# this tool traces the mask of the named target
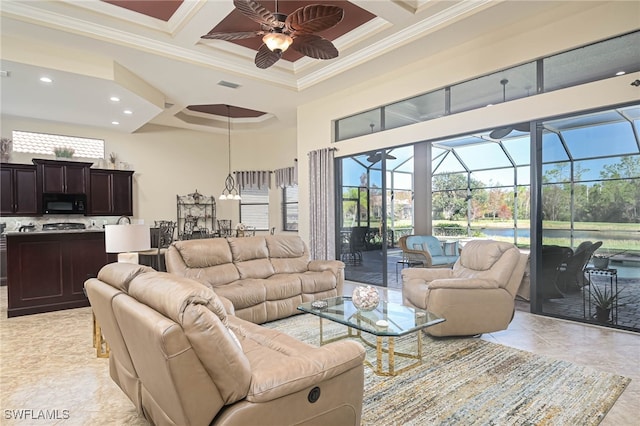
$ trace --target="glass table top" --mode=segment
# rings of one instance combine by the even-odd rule
[[[360,310],[353,305],[351,297],[341,296],[318,301],[302,303],[297,309],[362,331],[378,336],[401,336],[445,321],[445,319],[425,310],[401,305],[384,301],[380,301],[377,307],[371,311]],[[326,306],[320,307],[318,302],[326,302]]]

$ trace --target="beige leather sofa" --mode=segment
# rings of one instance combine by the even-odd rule
[[[299,236],[275,235],[238,238],[217,238],[177,241],[170,246],[166,255],[167,272],[193,279],[213,289],[217,294],[230,300],[234,307],[236,316],[258,324],[290,316],[298,313],[297,308],[301,303],[336,296],[343,294],[344,273],[344,263],[340,261],[310,260],[308,250],[303,240]]]
[[[524,274],[529,254],[523,253],[514,245],[510,243],[488,240],[474,240],[465,244],[458,261],[454,264],[453,269],[439,269],[409,268],[402,271],[403,286],[402,291],[404,304],[428,310],[444,318],[446,322],[427,328],[427,333],[436,336],[473,335],[498,331],[507,328],[513,318],[515,306],[514,300]]]
[[[311,346],[284,334],[234,317],[232,304],[217,295],[209,288],[189,279],[153,270],[144,266],[114,262],[103,267],[96,278],[86,281],[85,287],[94,312],[111,347],[110,366],[111,377],[131,400],[142,415],[154,425],[277,425],[312,424],[359,425],[362,407],[364,349],[359,343],[345,340],[320,347]]]

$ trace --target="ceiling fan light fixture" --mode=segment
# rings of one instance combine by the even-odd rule
[[[272,32],[265,35],[262,40],[267,46],[271,51],[275,52],[279,51],[284,53],[293,42],[293,38],[286,34],[277,32]]]

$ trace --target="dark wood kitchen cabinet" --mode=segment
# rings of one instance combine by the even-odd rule
[[[83,291],[84,283],[88,278],[96,277],[99,270],[106,264],[117,261],[116,255],[105,253],[104,231],[68,231],[66,232],[45,232],[23,233],[14,232],[7,234],[8,317],[39,313],[88,306],[89,302]]]
[[[108,170],[98,169],[91,169],[90,174],[89,203],[89,215],[125,215],[129,216],[133,215],[133,171]]]
[[[85,194],[89,185],[89,174],[91,163],[38,159],[32,159],[38,170],[38,185],[43,193]]]
[[[41,215],[41,198],[37,190],[37,177],[36,166],[21,164],[2,164],[0,171],[0,214],[3,216],[37,216]]]

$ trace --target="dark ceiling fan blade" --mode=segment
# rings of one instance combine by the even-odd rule
[[[379,162],[382,158],[382,154],[381,152],[377,152],[372,154],[367,157],[367,161],[373,164]],[[388,153],[387,153],[385,153],[385,159],[390,160],[394,160],[398,158]]]
[[[513,127],[504,127],[502,128],[498,128],[493,130],[489,135],[492,139],[501,139],[505,137],[514,130]]]
[[[284,24],[277,19],[272,13],[259,3],[253,0],[234,0],[234,5],[236,9],[249,18],[258,23],[273,28],[282,28]]]
[[[218,33],[220,32],[214,33],[209,33],[200,37],[203,39],[214,39],[230,41],[231,40],[245,39],[260,36],[266,33],[263,31],[254,31],[250,32],[240,32]]]
[[[492,139],[501,139],[509,135],[512,131],[516,130],[522,132],[530,132],[530,125],[527,121],[523,123],[520,123],[505,127],[499,128],[494,129],[489,135]]]
[[[339,23],[343,18],[344,12],[342,8],[335,6],[314,4],[303,7],[296,10],[287,17],[285,23],[288,28],[295,32],[310,33],[316,33],[331,28]]]
[[[373,164],[381,160],[382,158],[381,154],[379,153],[374,153],[376,154],[372,154],[367,157],[367,161]]]
[[[255,59],[255,63],[258,68],[265,69],[271,66],[280,59],[282,55],[282,51],[272,51],[265,45],[267,44],[262,44],[256,55]]]
[[[306,56],[317,59],[330,59],[335,58],[339,55],[338,51],[330,41],[319,36],[310,34],[300,34],[295,37],[291,47]]]

